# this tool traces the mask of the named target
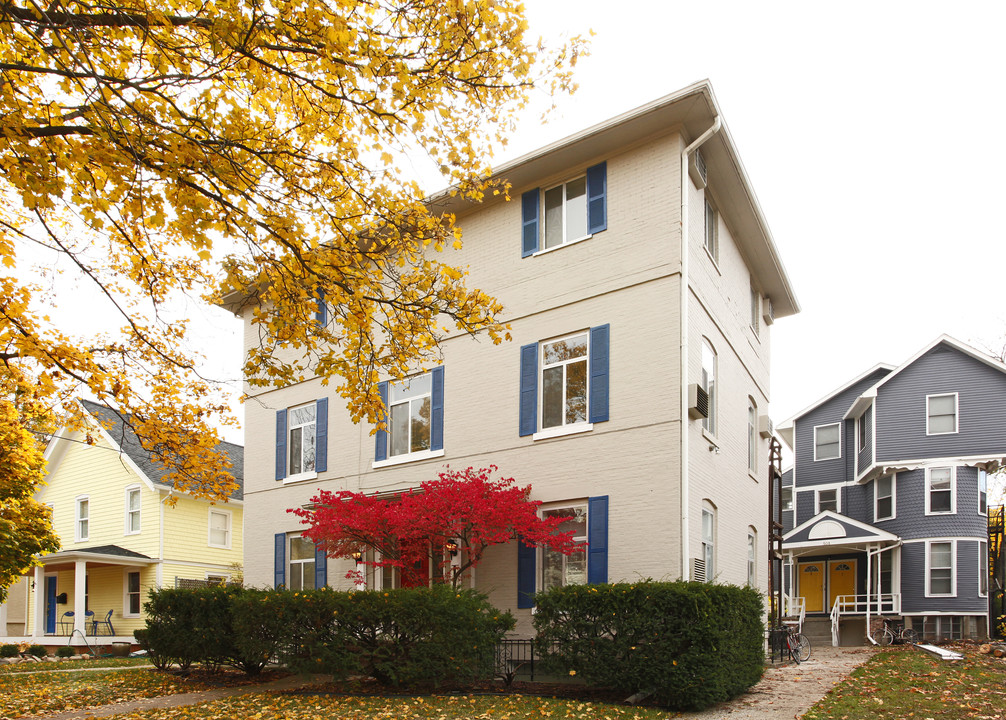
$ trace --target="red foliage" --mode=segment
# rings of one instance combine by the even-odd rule
[[[490,479],[497,466],[485,468],[468,468],[462,471],[447,470],[439,474],[438,479],[424,482],[416,489],[391,497],[356,493],[320,491],[311,501],[310,509],[290,509],[309,527],[303,533],[333,557],[351,557],[358,552],[364,553],[362,563],[374,567],[389,566],[403,569],[403,575],[430,560],[436,582],[451,582],[455,587],[465,572],[479,564],[487,547],[520,538],[528,545],[544,546],[567,555],[582,547],[572,540],[572,531],[555,532],[563,518],[540,518],[537,511],[540,502],[530,500],[531,486],[519,487],[513,478]],[[457,543],[458,552],[453,564],[448,543]],[[369,557],[368,549],[380,554]]]

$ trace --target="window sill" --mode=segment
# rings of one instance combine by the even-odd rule
[[[318,476],[316,472],[309,472],[307,473],[302,473],[290,476],[283,479],[283,484],[293,483],[317,479]]]
[[[756,474],[749,469],[748,474],[750,479],[756,483],[760,482],[759,479]]]
[[[131,614],[123,613],[121,618],[128,619],[137,619],[141,617],[141,614],[137,613],[138,614]]]
[[[957,514],[955,510],[950,511],[942,511],[936,512],[926,511],[924,516],[951,516]]]
[[[722,271],[720,270],[719,265],[717,260],[709,250],[707,246],[703,242],[703,250],[709,259],[717,273],[717,274],[722,275]]]
[[[217,545],[210,543],[208,543],[207,547],[215,549],[230,550],[233,548],[229,545]]]
[[[554,252],[590,239],[593,237],[593,234],[589,234],[585,236],[574,240],[565,242],[557,246],[538,251],[532,254],[531,257],[535,257]]]
[[[715,435],[711,434],[706,428],[702,427],[702,437],[712,446],[711,449],[713,451],[719,451],[719,445]]]
[[[376,469],[436,458],[444,456],[445,452],[443,449],[428,451],[421,451],[392,457],[386,460],[372,462],[372,468]]]
[[[537,432],[532,435],[532,440],[537,441],[577,434],[591,431],[594,423],[584,422],[577,423],[550,428]]]

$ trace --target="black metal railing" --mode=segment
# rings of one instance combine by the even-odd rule
[[[494,676],[502,678],[508,687],[518,677],[525,678],[531,681],[535,680],[535,669],[536,651],[534,639],[514,638],[503,639],[496,647],[494,662]]]

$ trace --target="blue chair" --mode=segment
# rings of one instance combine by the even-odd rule
[[[68,611],[63,613],[60,619],[60,629],[62,635],[69,635],[73,632],[75,612],[71,611]]]
[[[104,620],[93,620],[92,625],[92,635],[98,636],[98,627],[101,626],[108,631],[101,634],[106,634],[113,637],[115,634],[114,628],[111,621],[113,610],[109,610],[106,615]]]

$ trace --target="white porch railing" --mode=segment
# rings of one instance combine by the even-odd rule
[[[790,596],[783,594],[783,615],[787,618],[791,618],[790,623],[794,622],[793,617],[798,626],[798,632],[802,632],[802,627],[805,619],[806,611],[806,597]]]
[[[843,595],[837,597],[830,613],[831,619],[832,643],[836,648],[840,643],[839,633],[840,627],[840,620],[842,615],[865,615],[868,619],[871,614],[879,615],[892,614],[897,615],[901,613],[901,593],[887,593],[878,595]],[[869,637],[869,626],[867,632]]]

